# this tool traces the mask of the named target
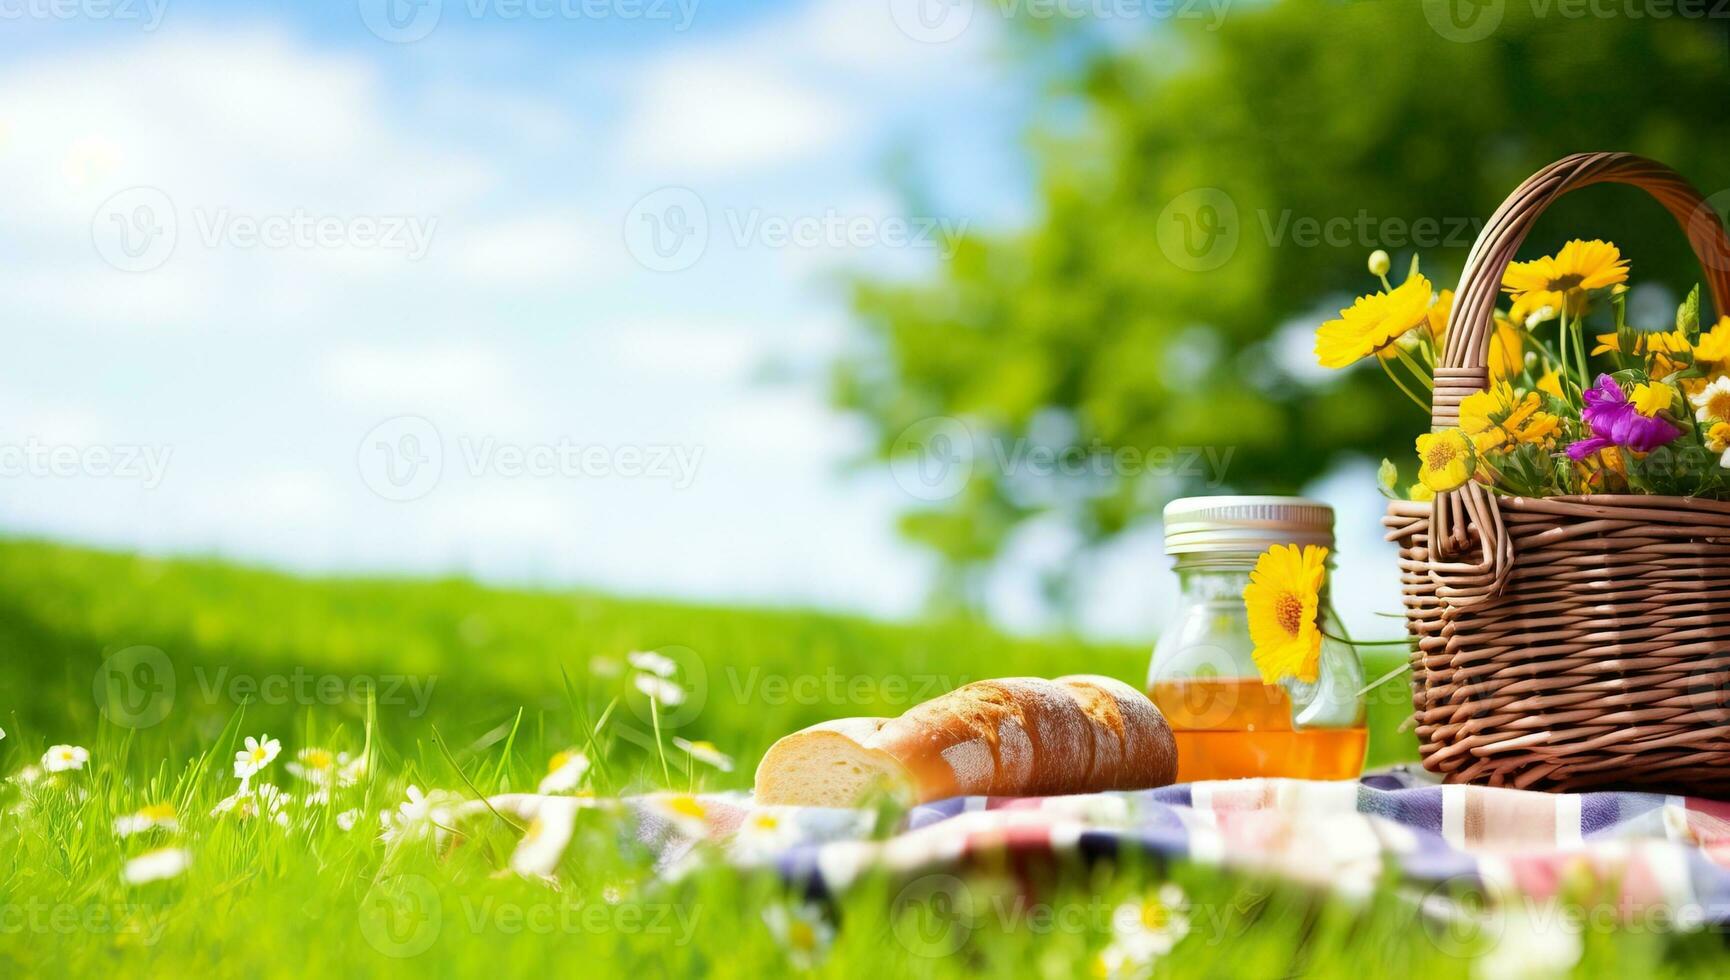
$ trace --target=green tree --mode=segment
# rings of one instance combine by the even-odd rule
[[[1564,4],[1492,3],[1477,13],[1501,12],[1495,31],[1476,39],[1444,20],[1452,2],[1285,1],[1229,10],[1221,24],[1181,17],[1153,26],[1135,43],[1046,30],[1020,50],[1029,64],[1059,65],[1047,116],[1066,120],[1030,134],[1038,176],[1036,221],[1013,234],[964,236],[930,282],[858,282],[853,298],[864,341],[834,372],[834,400],[870,422],[885,460],[922,450],[920,420],[954,416],[971,429],[976,454],[969,479],[946,499],[910,501],[902,531],[940,553],[951,573],[946,592],[956,596],[996,557],[1012,530],[1032,517],[1054,514],[1091,546],[1156,513],[1168,498],[1188,492],[1292,492],[1352,454],[1407,460],[1426,419],[1371,366],[1322,376],[1308,352],[1312,327],[1373,285],[1363,266],[1371,249],[1387,248],[1401,271],[1415,250],[1437,286],[1451,286],[1479,224],[1525,176],[1562,155],[1582,150],[1625,149],[1669,162],[1710,193],[1730,182],[1730,60],[1720,23],[1698,17],[1564,16]],[[1610,237],[1630,256],[1637,279],[1685,290],[1699,272],[1668,215],[1631,188],[1600,187],[1572,196],[1541,224],[1529,247],[1548,250],[1569,237]],[[1211,487],[1163,456],[1120,467],[1103,456],[1124,449],[1207,447],[1232,453],[1222,481]],[[1066,476],[1000,464],[1002,455],[1033,445],[1102,463],[1105,471]]]

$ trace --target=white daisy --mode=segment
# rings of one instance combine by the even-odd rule
[[[703,839],[708,836],[711,811],[703,801],[692,794],[680,793],[659,793],[646,797],[646,809],[648,813],[670,824],[675,831],[683,836],[694,839]]]
[[[1144,980],[1151,975],[1153,963],[1156,957],[1149,951],[1132,948],[1114,940],[1094,956],[1092,974],[1105,980]]]
[[[650,674],[638,673],[633,678],[633,682],[637,689],[650,698],[663,705],[673,707],[682,704],[685,699],[685,693],[678,685]]]
[[[340,756],[322,748],[306,747],[297,751],[294,760],[285,764],[285,768],[294,776],[315,785],[325,786],[330,784],[340,764],[347,761],[346,755]]]
[[[524,836],[510,858],[510,868],[518,874],[530,877],[552,878],[573,834],[575,819],[580,803],[572,798],[562,797],[544,801],[529,824]]]
[[[173,805],[168,803],[160,803],[146,806],[131,814],[117,817],[113,825],[118,836],[126,837],[155,828],[160,828],[171,831],[177,831],[179,827]]]
[[[794,821],[795,808],[765,806],[754,808],[744,817],[730,845],[735,856],[748,862],[766,860],[780,854],[788,847],[798,842],[798,833]]]
[[[1132,901],[1119,906],[1112,915],[1114,942],[1132,953],[1145,953],[1149,959],[1168,953],[1189,932],[1190,922],[1184,911],[1185,899],[1183,891],[1175,884],[1167,883],[1141,901]]]
[[[1474,964],[1474,974],[1482,980],[1543,980],[1570,976],[1583,953],[1580,937],[1568,917],[1560,912],[1542,916],[1542,921],[1525,911],[1505,914],[1495,946]]]
[[[1716,379],[1697,393],[1688,397],[1696,411],[1696,419],[1701,422],[1730,422],[1730,376],[1724,376]]]
[[[24,766],[14,776],[10,777],[10,781],[25,786],[33,785],[42,778],[43,772],[39,766],[33,764]]]
[[[355,809],[349,809],[336,814],[335,821],[339,829],[345,832],[351,831],[355,825],[360,815],[361,810]]]
[[[665,679],[671,679],[677,672],[677,663],[662,654],[650,651],[632,652],[626,656],[627,662],[633,667]]]
[[[64,744],[57,744],[49,748],[42,757],[41,768],[51,773],[83,769],[89,759],[89,751],[83,747]]]
[[[713,743],[706,741],[691,741],[675,736],[671,742],[693,758],[724,772],[732,772],[734,768],[733,758],[721,752]]]
[[[766,907],[763,912],[763,918],[771,933],[786,952],[791,965],[800,970],[811,970],[824,959],[834,939],[835,930],[818,909],[810,904],[789,905],[777,902]]]
[[[436,790],[429,794],[423,793],[418,786],[410,785],[406,791],[406,801],[399,805],[395,814],[381,814],[382,837],[389,841],[402,836],[424,836],[430,831],[434,832],[435,840],[442,839],[445,833],[444,827],[452,823],[447,794]]]
[[[212,817],[232,813],[244,821],[263,816],[282,826],[288,826],[287,806],[294,798],[271,783],[261,783],[255,787],[243,782],[241,788],[228,797],[218,802],[211,812]]]
[[[234,777],[246,780],[264,769],[276,758],[280,751],[280,741],[265,735],[260,738],[249,736],[245,738],[245,748],[235,754]]]
[[[191,862],[190,852],[180,848],[164,848],[144,853],[128,861],[123,868],[122,877],[128,884],[139,884],[173,878],[184,872]]]
[[[538,791],[542,794],[552,794],[570,792],[578,787],[590,766],[590,762],[583,753],[574,748],[554,754],[549,761],[547,775],[539,782]]]
[[[368,768],[367,758],[364,754],[351,760],[345,753],[338,754],[336,778],[339,786],[352,786],[358,783],[367,774]]]

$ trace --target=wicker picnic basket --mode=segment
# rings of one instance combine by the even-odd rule
[[[1498,495],[1474,481],[1429,503],[1394,502],[1383,521],[1398,546],[1408,629],[1413,638],[1413,702],[1423,764],[1449,781],[1565,791],[1608,786],[1717,795],[1730,790],[1730,503],[1667,496],[1599,495],[1523,498]],[[1493,310],[1503,272],[1538,218],[1557,197],[1577,188],[1611,181],[1648,191],[1677,218],[1700,258],[1718,311],[1730,300],[1730,243],[1715,212],[1683,178],[1662,164],[1624,153],[1589,153],[1565,158],[1527,179],[1495,212],[1469,254],[1458,289],[1444,354],[1436,370],[1431,424],[1438,429],[1456,425],[1461,398],[1485,389]]]

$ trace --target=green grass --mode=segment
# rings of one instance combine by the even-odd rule
[[[601,796],[664,788],[745,789],[760,752],[780,734],[835,715],[891,714],[970,679],[1092,671],[1139,682],[1147,665],[1145,648],[1014,639],[964,621],[904,627],[806,612],[719,609],[573,593],[493,590],[462,581],[306,580],[209,561],[160,561],[24,541],[0,541],[0,774],[14,774],[56,742],[88,746],[88,768],[32,785],[0,784],[0,975],[203,974],[219,976],[620,974],[756,976],[796,973],[800,967],[764,921],[791,901],[776,881],[712,865],[668,882],[606,813],[585,814],[560,869],[560,889],[502,872],[515,833],[487,816],[470,825],[460,847],[379,842],[376,811],[396,807],[409,783],[464,793],[533,789],[554,751],[584,744],[602,717],[594,785]],[[1192,934],[1156,967],[1159,975],[1245,977],[1382,973],[1465,977],[1479,940],[1435,936],[1391,887],[1358,908],[1320,899],[1305,889],[1184,866],[1070,869],[1028,896],[994,875],[964,884],[973,913],[956,919],[946,890],[934,901],[909,901],[928,885],[875,879],[848,893],[826,919],[840,927],[816,970],[827,975],[1078,975],[1107,939],[1110,909],[1169,875],[1188,893]],[[284,742],[272,781],[299,792],[284,765],[301,746],[374,754],[370,774],[324,807],[297,808],[290,827],[209,815],[235,784],[228,770],[241,737],[266,731]],[[1587,964],[1596,972],[1681,976],[1723,950],[1715,936],[1587,935]],[[677,659],[691,699],[656,719],[616,669],[625,652],[652,649]],[[1372,761],[1410,758],[1401,683],[1372,698]],[[190,850],[193,866],[174,880],[131,886],[121,880],[126,859],[167,843]],[[656,721],[667,732],[714,742],[740,761],[727,775],[655,751]],[[182,828],[118,839],[113,818],[161,801],[174,803]],[[353,806],[365,815],[350,831],[339,829],[333,814]],[[1372,655],[1370,677],[1398,661],[1387,652]],[[391,917],[394,907],[436,915]]]

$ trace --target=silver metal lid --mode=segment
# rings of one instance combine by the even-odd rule
[[[1333,549],[1334,510],[1327,504],[1299,497],[1257,496],[1209,496],[1183,498],[1171,501],[1164,509],[1165,552],[1170,555],[1197,553],[1259,553],[1276,544],[1319,545]]]

